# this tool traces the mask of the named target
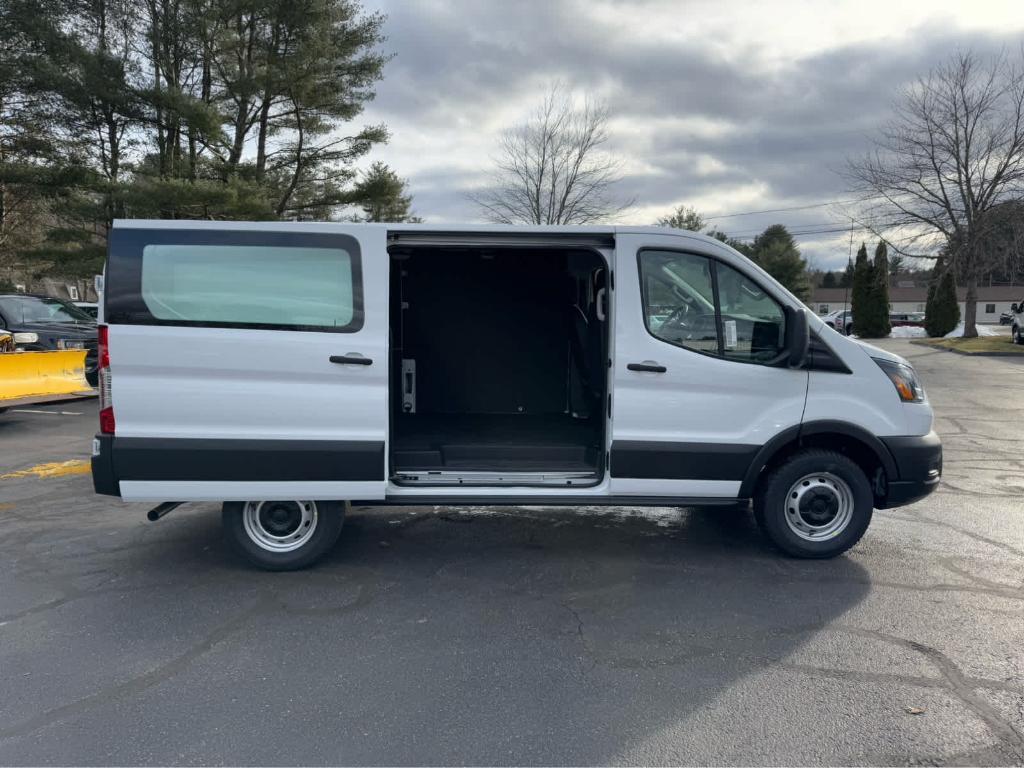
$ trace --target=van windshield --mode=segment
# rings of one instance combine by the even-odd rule
[[[81,323],[92,324],[96,321],[87,314],[73,305],[56,298],[32,296],[2,296],[0,300],[0,312],[9,323]]]

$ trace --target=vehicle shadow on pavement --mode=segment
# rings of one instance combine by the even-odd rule
[[[667,732],[680,755],[714,760],[715,732],[685,725],[748,675],[781,669],[799,646],[860,602],[871,588],[867,572],[849,557],[817,562],[786,559],[764,544],[748,514],[727,509],[637,510],[618,508],[354,508],[335,549],[321,565],[304,572],[271,574],[254,571],[232,557],[217,535],[214,506],[178,510],[158,525],[131,526],[103,511],[89,529],[46,545],[46,531],[26,540],[25,552],[37,547],[61,554],[46,578],[90,584],[57,609],[23,613],[12,623],[50,671],[29,689],[4,690],[0,761],[7,762],[75,762],[303,764],[539,764],[643,762],[643,754]],[[3,654],[20,654],[17,630]],[[268,717],[302,725],[267,728]],[[648,756],[666,754],[664,743]]]

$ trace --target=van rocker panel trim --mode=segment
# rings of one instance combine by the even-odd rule
[[[751,462],[762,446],[732,443],[679,443],[663,441],[630,441],[616,440],[611,445],[611,476],[615,478],[689,480],[740,481],[746,476]]]
[[[384,441],[331,441],[115,437],[112,442],[112,465],[118,481],[245,481],[249,482],[322,481],[381,481],[385,479]]]

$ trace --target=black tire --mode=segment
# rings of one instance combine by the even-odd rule
[[[791,456],[763,477],[754,498],[755,519],[763,532],[776,546],[788,555],[801,558],[831,558],[843,553],[856,544],[866,531],[872,518],[874,497],[868,478],[857,464],[843,454],[822,449],[805,449]],[[791,490],[804,478],[810,478],[800,484],[827,499],[830,493],[837,499],[841,496],[847,499],[848,518],[844,526],[828,538],[816,541],[801,537],[789,522],[793,516],[805,522],[801,508],[791,507],[792,513],[787,512]],[[821,511],[821,520],[827,523],[829,511],[826,503],[826,509]],[[805,510],[808,515],[820,514],[814,507]],[[846,485],[842,493],[835,493],[834,488]],[[808,495],[807,500],[812,506],[815,500],[813,495]],[[812,478],[817,473],[822,473],[822,478]],[[843,482],[837,484],[836,477]]]
[[[251,564],[264,570],[279,571],[297,570],[310,566],[331,550],[340,535],[348,503],[337,501],[316,501],[312,502],[224,502],[222,512],[222,521],[224,534],[231,547]],[[280,521],[279,533],[289,530],[289,520],[295,522],[295,514],[299,517],[295,534],[297,538],[306,537],[295,548],[287,551],[275,551],[259,543],[257,533],[251,533],[254,520],[265,535],[269,527]],[[309,509],[308,504],[315,510],[315,524],[310,534],[297,533],[303,517],[303,509]],[[279,512],[288,519],[277,520],[269,517]],[[247,513],[247,504],[259,505]],[[245,522],[248,516],[251,523]]]

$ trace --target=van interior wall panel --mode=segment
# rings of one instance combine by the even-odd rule
[[[416,406],[419,413],[479,414],[560,413],[565,410],[568,358],[563,333],[553,332],[566,326],[564,260],[553,259],[547,252],[503,251],[487,254],[474,251],[427,251],[401,263],[404,271],[402,291],[406,307],[402,331],[403,358],[416,360]]]
[[[596,468],[600,463],[605,381],[605,327],[597,321],[594,297],[603,262],[593,251],[498,248],[454,249],[419,247],[393,252],[391,319],[392,371],[392,469],[479,469],[576,471]],[[415,361],[415,412],[403,410],[405,380],[402,361]]]

